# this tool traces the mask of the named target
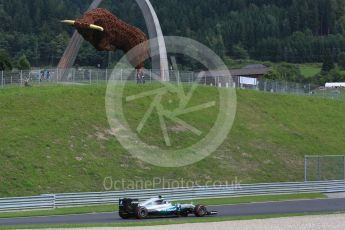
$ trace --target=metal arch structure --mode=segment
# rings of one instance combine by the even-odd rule
[[[151,50],[154,49],[159,49],[159,56],[152,56],[152,69],[158,71],[162,81],[169,81],[169,67],[166,48],[165,42],[159,20],[157,15],[150,1],[148,0],[136,0],[143,14],[148,31],[150,40],[151,40],[150,45]],[[82,43],[84,40],[80,34],[76,31],[75,31],[58,65],[58,72],[55,76],[56,80],[64,80],[66,74],[66,70],[72,67],[76,59],[77,55]],[[91,10],[97,8],[104,0],[94,0],[88,9]]]
[[[159,20],[157,15],[152,5],[149,0],[136,0],[136,1],[140,8],[143,13],[148,31],[149,32],[150,44],[151,49],[159,49],[159,56],[152,56],[152,70],[160,70],[160,76],[163,81],[169,81],[169,67],[167,55],[166,46]],[[158,38],[152,41],[154,38]]]

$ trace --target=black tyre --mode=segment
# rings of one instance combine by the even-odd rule
[[[201,205],[197,205],[194,210],[194,213],[196,217],[203,217],[207,214],[207,210],[205,206]]]
[[[137,219],[143,219],[147,218],[148,214],[148,210],[144,207],[138,207],[137,210],[136,215]]]
[[[119,213],[119,216],[123,219],[128,219],[131,217],[127,214],[121,213]]]

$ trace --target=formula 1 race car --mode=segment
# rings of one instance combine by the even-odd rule
[[[197,217],[201,217],[215,215],[218,213],[215,211],[208,211],[206,207],[202,205],[184,204],[173,204],[159,196],[158,198],[152,198],[140,203],[138,199],[119,199],[119,216],[124,219],[132,218],[143,219],[150,217],[186,217],[190,214],[194,214]]]

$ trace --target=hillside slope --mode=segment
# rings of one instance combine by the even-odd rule
[[[168,169],[153,166],[132,158],[110,133],[105,112],[105,86],[58,86],[52,87],[12,88],[0,90],[0,196],[19,196],[45,193],[91,191],[103,191],[103,179],[108,176],[116,180],[132,180],[151,179],[158,176],[167,179],[179,179],[203,181],[207,180],[232,182],[236,177],[242,182],[263,182],[303,180],[303,155],[308,154],[338,154],[344,152],[345,120],[343,113],[345,106],[343,102],[314,98],[277,95],[252,91],[238,91],[238,105],[236,119],[232,130],[227,139],[214,154],[202,161],[188,167]],[[200,113],[190,114],[185,119],[206,130],[213,124],[213,118],[219,109],[209,109]],[[149,99],[127,107],[126,113],[134,128],[140,120],[150,103]],[[146,142],[165,143],[154,116],[149,122],[150,126],[144,128],[142,137]],[[200,87],[193,98],[192,103],[214,98],[218,96],[216,88]],[[196,141],[187,131],[174,129],[172,136],[182,147]],[[133,94],[152,86],[139,89],[134,85],[127,88],[129,94]]]

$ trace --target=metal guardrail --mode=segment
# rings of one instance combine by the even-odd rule
[[[128,198],[138,198],[141,200],[160,195],[167,199],[174,201],[179,200],[188,200],[204,198],[234,197],[239,196],[252,196],[257,195],[280,194],[307,193],[321,192],[326,193],[345,192],[345,181],[339,181],[305,182],[267,183],[255,184],[246,184],[231,186],[222,186],[182,188],[160,189],[136,190],[105,192],[81,193],[70,193],[46,195],[28,197],[6,198],[0,199],[0,212],[20,210],[51,209],[63,207],[68,207],[85,206],[107,204],[116,204],[119,198],[127,197]]]
[[[0,201],[0,212],[8,211],[25,210],[46,209],[51,209],[55,208],[55,200],[54,195],[42,195],[40,196],[25,197],[5,198],[1,198]]]

